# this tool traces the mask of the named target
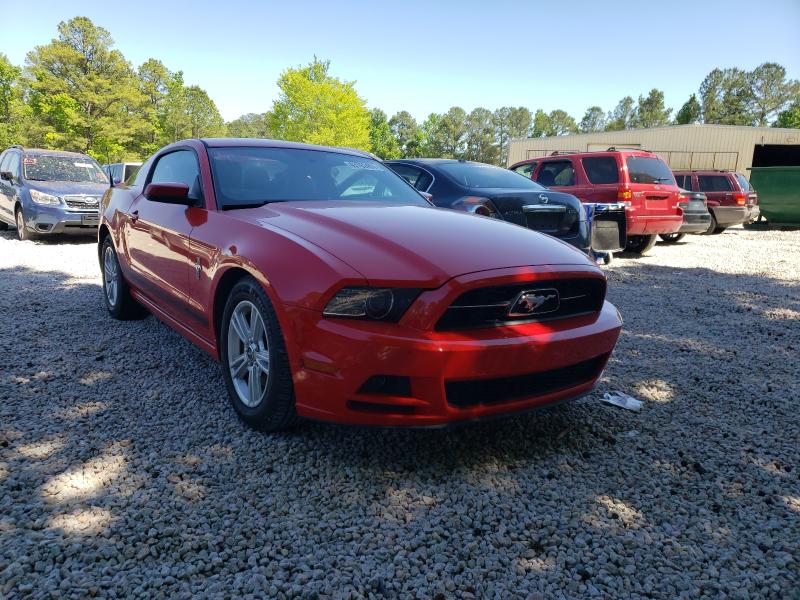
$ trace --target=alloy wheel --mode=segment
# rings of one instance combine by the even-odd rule
[[[104,277],[106,296],[110,306],[116,307],[119,289],[119,267],[112,247],[107,245],[104,252]]]
[[[249,408],[254,408],[262,402],[267,391],[270,373],[269,343],[264,319],[256,305],[249,301],[243,300],[237,304],[231,314],[228,328],[227,343],[228,366],[234,387],[241,402]]]

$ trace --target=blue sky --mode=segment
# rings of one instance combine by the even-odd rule
[[[110,31],[118,47],[136,67],[150,57],[161,59],[169,69],[184,71],[186,82],[206,88],[227,121],[247,112],[263,112],[270,107],[278,92],[275,82],[283,69],[307,63],[314,56],[330,59],[333,75],[353,81],[370,107],[380,107],[390,115],[405,108],[419,119],[457,104],[466,109],[518,105],[549,110],[562,107],[578,119],[591,103],[610,111],[625,94],[637,97],[655,87],[665,91],[667,105],[678,109],[713,67],[737,66],[748,70],[766,60],[783,64],[794,79],[800,77],[800,0],[627,2],[466,0],[371,2],[264,1],[219,0],[114,2],[89,0],[70,2],[44,0],[26,4],[14,3],[20,10],[3,10],[1,52],[20,65],[29,50],[54,38],[58,22],[82,14]]]

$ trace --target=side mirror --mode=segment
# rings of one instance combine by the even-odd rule
[[[432,194],[425,192],[419,191],[419,194],[424,198],[431,204],[433,204],[432,199],[433,198]]]
[[[183,183],[151,183],[144,189],[144,196],[151,201],[190,206],[194,204],[195,201],[189,197],[189,186]]]
[[[11,172],[9,171],[2,171],[4,172],[0,172],[0,177],[2,180],[13,181],[13,176]]]

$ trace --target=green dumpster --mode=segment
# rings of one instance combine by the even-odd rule
[[[779,166],[777,167],[754,167],[750,168],[751,173],[750,182],[758,194],[761,215],[765,217],[770,223],[800,226],[800,166]]]

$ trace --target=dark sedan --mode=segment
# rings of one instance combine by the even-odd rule
[[[660,234],[661,239],[667,243],[676,243],[683,239],[687,233],[703,233],[707,231],[711,223],[711,215],[707,207],[707,202],[706,195],[701,192],[696,192],[680,189],[679,204],[683,211],[683,223],[678,232],[670,234]]]
[[[431,195],[431,200],[436,206],[469,212],[499,219],[545,233],[562,240],[588,254],[590,247],[590,233],[585,209],[575,196],[550,190],[520,174],[487,164],[453,159],[403,159],[386,161],[388,166],[421,192]]]

